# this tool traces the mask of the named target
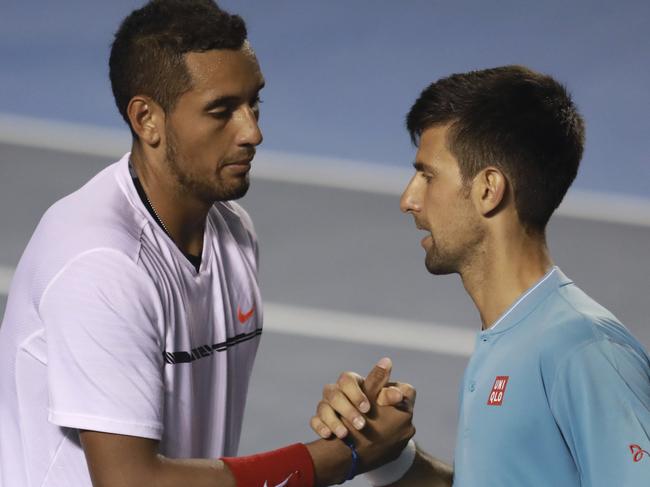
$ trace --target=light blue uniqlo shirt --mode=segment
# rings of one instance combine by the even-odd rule
[[[489,329],[478,334],[475,351],[467,367],[462,384],[455,461],[454,487],[580,486],[585,487],[650,486],[650,359],[640,344],[613,315],[586,295],[555,266],[549,273],[526,293]]]

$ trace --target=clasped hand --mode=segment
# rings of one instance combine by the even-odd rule
[[[408,441],[415,433],[415,428],[412,423],[413,409],[416,397],[416,391],[409,383],[389,382],[392,365],[390,359],[384,358],[375,365],[366,378],[354,372],[345,372],[340,375],[336,383],[324,386],[321,400],[318,405],[316,413],[311,419],[310,425],[314,432],[323,438],[330,438],[333,434],[342,439],[350,435],[355,443],[360,459],[360,471],[367,471],[394,459],[399,455]]]

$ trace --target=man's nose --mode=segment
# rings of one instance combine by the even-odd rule
[[[412,212],[416,212],[420,210],[420,206],[415,196],[412,186],[412,180],[411,180],[401,196],[400,201],[400,210],[404,213]]]
[[[263,137],[258,121],[258,117],[255,111],[249,107],[246,108],[240,112],[241,121],[240,119],[241,126],[239,132],[237,141],[238,145],[247,146],[256,146],[262,143]]]

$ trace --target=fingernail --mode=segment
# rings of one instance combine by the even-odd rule
[[[344,438],[346,436],[347,432],[346,428],[342,426],[340,426],[336,428],[335,432],[336,436],[340,438]]]
[[[365,421],[360,417],[358,417],[353,420],[353,424],[357,430],[361,430],[364,426],[365,425]]]
[[[383,357],[377,364],[377,366],[383,369],[387,369],[390,367],[391,363],[391,359],[387,357]]]
[[[320,429],[320,433],[321,437],[326,438],[327,438],[331,435],[331,431],[327,428],[323,427],[325,428]]]
[[[360,402],[359,408],[361,412],[366,413],[370,410],[370,405],[367,400],[366,402],[365,399],[361,404]]]

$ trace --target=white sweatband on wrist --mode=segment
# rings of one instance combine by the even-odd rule
[[[414,461],[416,453],[416,449],[415,442],[411,438],[398,458],[378,468],[364,474],[369,483],[375,487],[382,487],[393,483],[402,478],[411,467]]]

